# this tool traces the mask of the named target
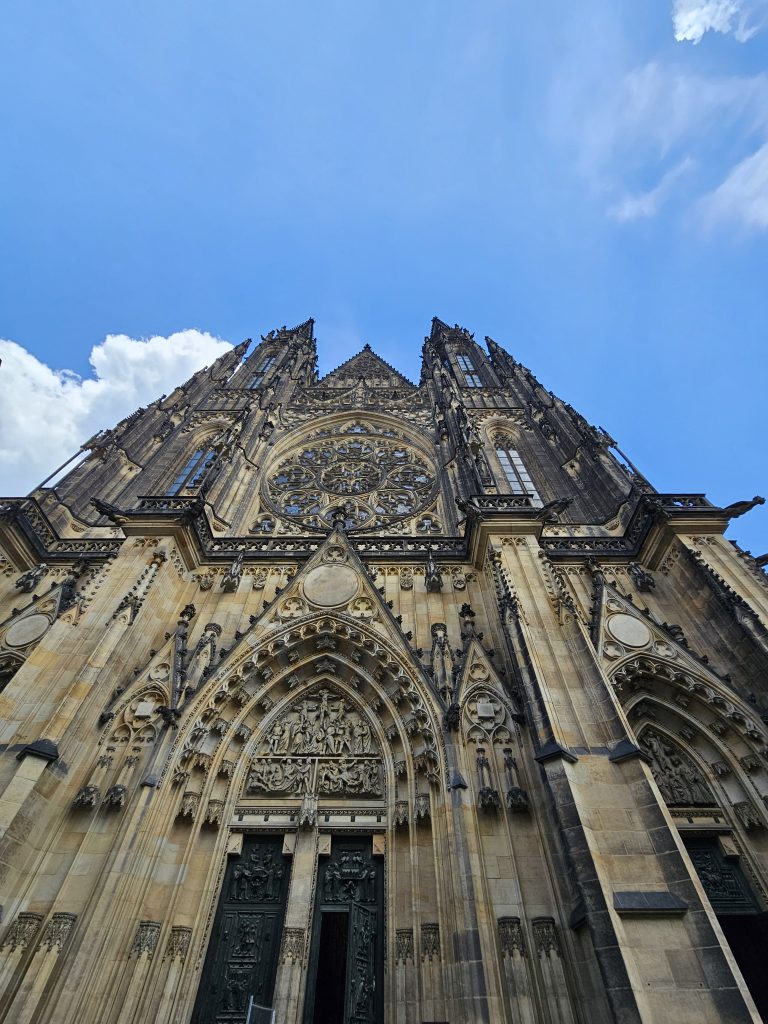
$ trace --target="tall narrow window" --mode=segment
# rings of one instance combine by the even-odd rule
[[[260,386],[266,373],[275,363],[275,356],[266,356],[263,360],[248,385],[249,390]]]
[[[470,358],[466,355],[461,355],[457,356],[459,366],[463,373],[465,380],[466,387],[481,387],[481,381]]]
[[[215,450],[210,449],[197,449],[189,458],[165,494],[170,496],[193,491],[199,487],[203,480],[207,470],[212,466],[216,458]]]
[[[496,452],[510,493],[514,494],[527,495],[531,498],[533,505],[539,507],[541,504],[541,500],[529,475],[517,451],[510,447],[502,446],[497,442]]]

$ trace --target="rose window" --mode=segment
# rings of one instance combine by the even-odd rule
[[[323,530],[331,523],[333,509],[343,509],[348,528],[376,528],[424,510],[434,495],[435,474],[427,459],[391,431],[382,432],[367,424],[358,422],[337,432],[321,431],[279,462],[268,475],[266,485],[268,502],[280,515],[302,520],[302,525]]]

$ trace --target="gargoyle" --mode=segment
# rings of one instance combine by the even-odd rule
[[[573,500],[572,498],[561,498],[551,501],[545,505],[536,512],[536,518],[546,523],[553,523],[558,522],[560,516],[569,506]]]
[[[739,517],[752,510],[756,506],[765,504],[765,498],[761,496],[756,496],[749,500],[735,502],[723,508],[723,513],[730,519]]]

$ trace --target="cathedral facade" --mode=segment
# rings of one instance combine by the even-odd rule
[[[25,497],[0,501],[0,1021],[16,1024],[256,1024],[274,1019],[278,1024],[560,1024],[754,1022],[768,1015],[764,954],[768,925],[768,585],[762,563],[723,538],[729,522],[761,499],[716,508],[702,494],[659,494],[603,432],[550,392],[499,345],[434,319],[416,385],[366,348],[324,378],[318,378],[312,321],[240,345],[175,390],[91,439],[71,472]]]

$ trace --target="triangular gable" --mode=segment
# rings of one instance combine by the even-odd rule
[[[406,378],[370,349],[366,344],[362,350],[325,376],[319,383],[323,386],[346,386],[362,378],[369,387],[382,387],[415,389],[415,385]]]
[[[709,676],[715,685],[722,686],[722,680],[712,672],[702,660],[694,656],[688,649],[682,630],[674,624],[660,623],[648,614],[640,610],[607,581],[602,581],[595,598],[592,633],[593,641],[606,670],[612,674],[626,662],[639,656],[647,656],[673,664],[681,671],[700,676]]]

